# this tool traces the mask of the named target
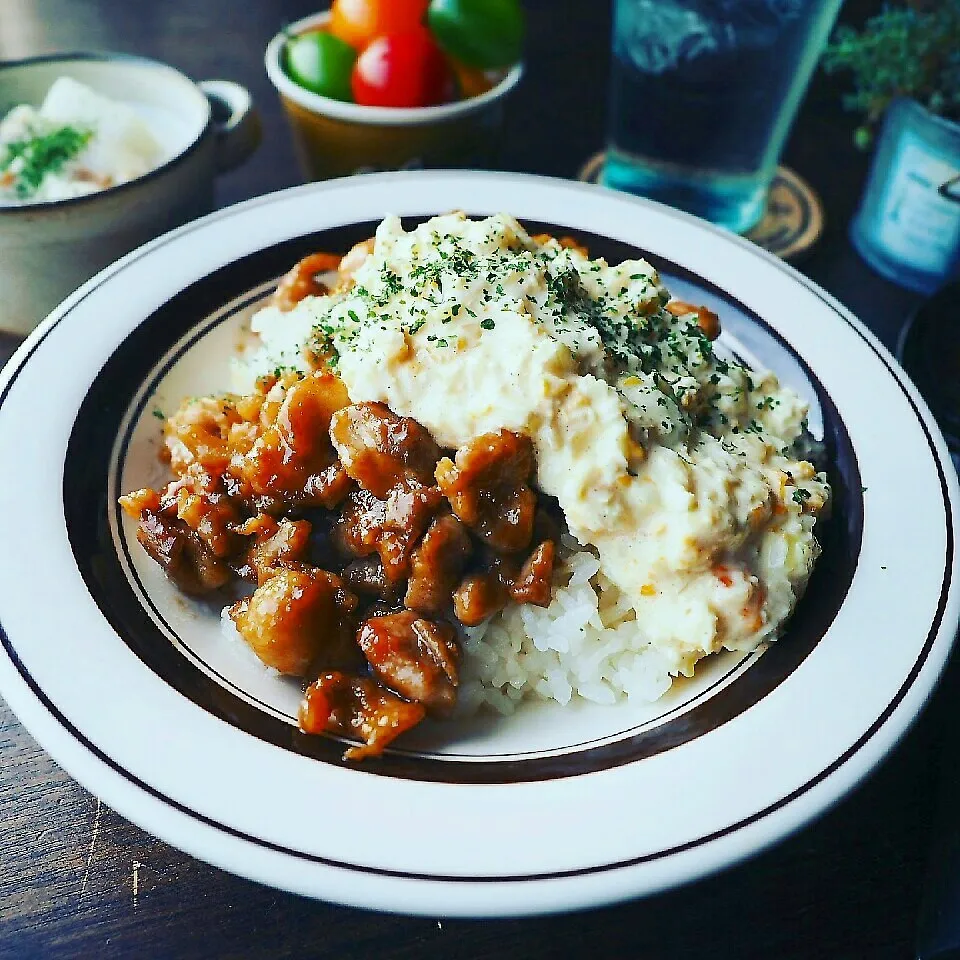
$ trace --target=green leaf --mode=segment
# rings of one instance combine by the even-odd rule
[[[853,91],[843,99],[845,107],[865,115],[867,128],[879,119],[891,101],[899,97],[911,97],[935,114],[960,120],[960,0],[940,0],[926,9],[911,7],[889,7],[869,20],[860,32],[846,26],[838,27],[821,63],[827,72],[846,71],[852,75]],[[856,135],[859,146],[864,140],[864,135],[859,129]]]

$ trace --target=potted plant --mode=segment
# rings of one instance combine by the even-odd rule
[[[960,0],[934,0],[888,8],[870,20],[861,31],[840,27],[823,57],[827,71],[850,71],[854,89],[845,99],[846,106],[863,114],[864,122],[855,135],[859,146],[869,145],[876,125],[883,121],[865,193],[851,227],[851,239],[861,254],[881,274],[919,292],[932,292],[960,269]]]

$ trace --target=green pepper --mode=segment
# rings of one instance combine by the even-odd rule
[[[287,41],[285,63],[286,72],[297,84],[312,92],[338,100],[349,101],[353,99],[351,88],[351,75],[357,54],[352,46],[324,31],[310,31]]]
[[[506,67],[518,61],[521,55],[524,30],[524,15],[518,0],[432,0],[428,9],[427,22],[439,45],[449,56],[472,67],[487,69]]]

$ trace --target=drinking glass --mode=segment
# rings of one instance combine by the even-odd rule
[[[791,124],[843,0],[615,0],[608,130],[608,149],[602,181],[608,186],[657,199],[739,232],[748,231],[762,216],[766,193]]]

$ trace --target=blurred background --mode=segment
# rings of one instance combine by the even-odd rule
[[[123,51],[166,61],[195,80],[225,78],[248,87],[262,116],[263,144],[241,167],[217,179],[216,202],[218,207],[303,181],[277,92],[264,72],[264,49],[280,27],[325,7],[314,0],[235,3],[218,0],[201,4],[172,0],[161,5],[128,3],[123,0],[4,0],[0,26],[0,61],[77,49]],[[527,23],[524,57],[525,77],[508,102],[498,167],[572,179],[606,143],[612,19],[612,0],[523,0]],[[859,316],[872,312],[881,299],[862,287],[879,282],[890,306],[878,320],[881,335],[891,343],[914,298],[867,267],[847,240],[849,224],[859,204],[871,154],[854,146],[854,135],[862,119],[844,109],[841,98],[851,90],[850,77],[816,69],[786,142],[781,161],[801,176],[821,200],[823,236],[804,256],[803,270],[842,299]],[[881,0],[846,0],[838,22],[860,26],[882,9]]]

